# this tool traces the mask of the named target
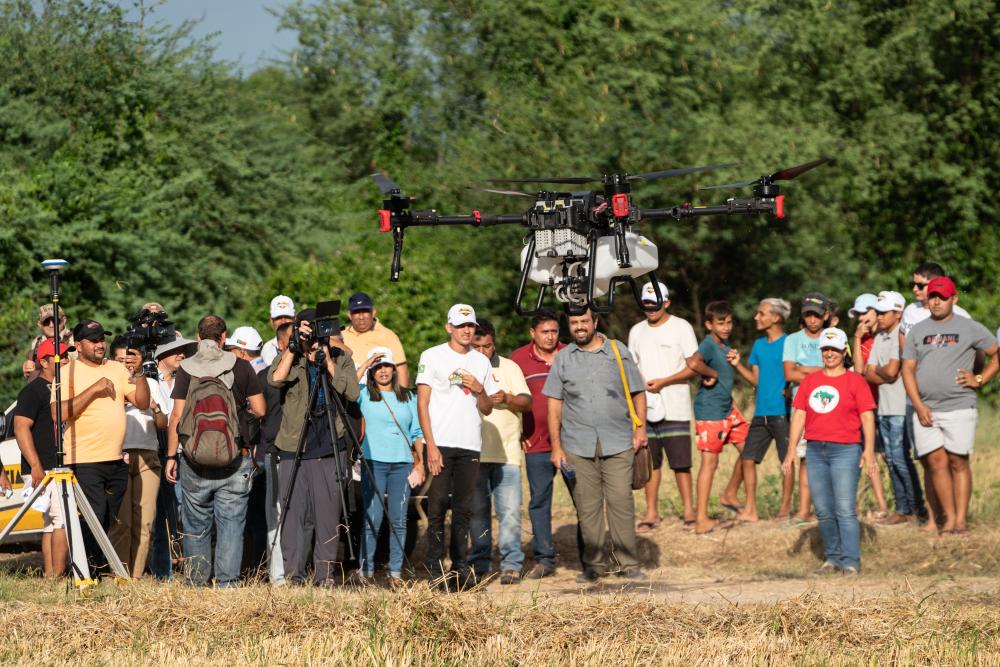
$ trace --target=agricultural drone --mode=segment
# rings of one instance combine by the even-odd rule
[[[371,176],[385,198],[379,214],[380,231],[392,233],[395,247],[389,279],[399,281],[404,234],[407,227],[466,224],[482,227],[504,224],[521,224],[530,231],[520,257],[521,275],[514,306],[519,315],[529,316],[540,310],[548,288],[570,313],[589,307],[600,314],[612,311],[615,287],[623,283],[628,284],[640,308],[656,310],[663,305],[655,272],[659,264],[657,246],[633,229],[642,220],[679,219],[692,216],[769,214],[784,218],[784,198],[776,182],[790,180],[830,160],[825,158],[765,175],[756,180],[705,187],[701,190],[751,188],[753,197],[728,199],[721,205],[697,206],[687,203],[668,208],[640,209],[634,204],[631,192],[633,183],[737,166],[728,164],[673,169],[635,174],[613,173],[598,177],[573,177],[490,179],[487,183],[556,184],[602,184],[602,189],[572,192],[541,189],[534,194],[517,190],[478,188],[494,194],[535,199],[532,207],[520,214],[492,214],[474,210],[468,215],[443,215],[435,210],[410,210],[412,198],[402,193],[401,187],[380,172]],[[642,303],[637,279],[644,276],[652,283],[657,299],[656,304]],[[529,279],[540,286],[532,310],[521,307]],[[604,304],[596,301],[607,294]]]

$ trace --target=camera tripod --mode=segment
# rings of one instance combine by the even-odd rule
[[[69,263],[64,260],[56,259],[41,262],[50,273],[51,302],[53,306],[53,322],[55,408],[56,422],[55,436],[57,468],[46,472],[42,482],[25,501],[21,508],[0,533],[0,544],[10,534],[34,503],[53,483],[57,485],[59,498],[62,505],[73,585],[81,592],[95,585],[90,573],[80,521],[82,515],[114,574],[122,581],[129,579],[129,575],[116,553],[107,535],[93,511],[72,470],[64,466],[61,378],[61,361],[58,319],[59,307],[59,271]]]
[[[314,364],[319,366],[317,380],[309,390],[307,418],[313,416],[320,388],[326,400],[322,409],[331,441],[334,446],[334,463],[341,500],[340,507],[341,526],[351,526],[350,513],[354,497],[348,490],[351,480],[349,469],[342,461],[335,425],[335,415],[340,414],[348,440],[348,451],[361,452],[360,438],[351,423],[343,399],[332,387],[325,367],[326,353],[321,347],[316,353]],[[272,554],[276,544],[281,537],[287,512],[303,457],[306,439],[310,430],[306,423],[299,437],[287,490],[278,509],[278,521],[270,549]],[[371,484],[381,504],[391,539],[395,539],[403,553],[406,567],[412,571],[412,567],[405,553],[404,542],[388,520],[389,510],[383,491],[375,483],[374,475],[367,461],[363,456],[359,456],[363,473]],[[349,533],[346,540],[348,559],[355,560],[354,547]],[[366,512],[361,508],[366,523],[377,536],[378,530]]]

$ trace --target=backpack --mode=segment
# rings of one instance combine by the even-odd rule
[[[240,433],[238,412],[232,391],[220,377],[192,377],[186,396],[186,402],[178,424],[178,433],[184,454],[190,462],[205,467],[226,467],[240,456]]]

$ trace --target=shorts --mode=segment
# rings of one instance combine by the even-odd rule
[[[745,442],[749,429],[749,425],[735,404],[728,416],[721,420],[700,420],[696,421],[697,446],[699,451],[720,454],[725,444],[741,445]]]
[[[789,421],[783,414],[776,416],[755,416],[751,422],[742,455],[742,460],[753,460],[756,465],[761,463],[773,439],[775,441],[780,463],[784,461],[788,449]]]
[[[647,427],[648,442],[654,471],[661,469],[665,452],[669,468],[673,470],[689,470],[692,466],[690,422],[686,421],[665,421],[648,422]]]
[[[63,500],[59,491],[59,485],[54,482],[49,484],[46,493],[49,497],[49,507],[43,514],[43,533],[51,533],[56,529],[63,529],[65,525],[63,507]]]
[[[940,412],[932,411],[933,426],[927,427],[921,425],[915,413],[912,419],[915,451],[918,457],[922,457],[942,447],[948,452],[956,455],[969,456],[973,451],[974,440],[978,417],[977,408]]]

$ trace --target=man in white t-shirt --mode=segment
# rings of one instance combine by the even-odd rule
[[[687,360],[697,352],[698,344],[693,328],[687,321],[667,313],[670,303],[666,285],[658,283],[664,304],[657,310],[644,312],[646,320],[635,324],[629,332],[628,347],[646,382],[647,416],[647,431],[654,470],[645,488],[646,512],[636,527],[636,533],[648,532],[662,523],[658,513],[658,492],[661,479],[664,454],[674,475],[682,501],[685,526],[694,526],[695,514],[692,502],[691,453],[690,423],[693,416],[689,381],[698,374],[687,366]],[[655,304],[656,296],[651,283],[646,283],[642,290],[642,302]]]
[[[475,579],[468,565],[469,526],[482,446],[482,416],[491,414],[493,407],[491,396],[499,392],[489,359],[472,348],[476,325],[475,310],[467,304],[455,304],[448,312],[446,330],[450,337],[448,342],[428,349],[421,354],[416,377],[419,421],[424,435],[428,469],[433,478],[428,494],[428,522],[426,562],[433,576],[444,576],[444,523],[449,504],[452,511],[449,555],[452,562],[448,576],[442,579],[441,587],[461,589]]]

